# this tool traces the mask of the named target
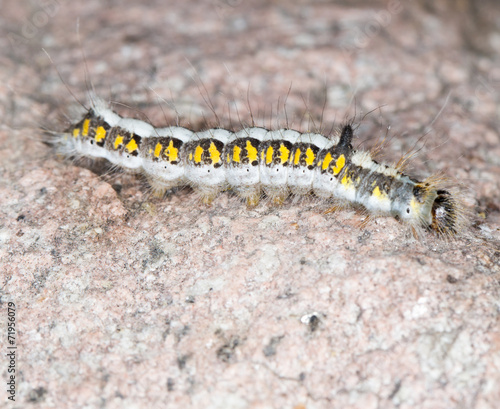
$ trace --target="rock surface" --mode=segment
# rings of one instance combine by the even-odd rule
[[[415,2],[309,2],[218,0],[210,2],[70,2],[53,0],[43,4],[3,2],[0,20],[0,147],[0,246],[2,322],[7,315],[7,301],[17,304],[17,401],[8,402],[3,391],[0,407],[19,408],[365,408],[495,408],[500,400],[500,246],[500,147],[499,124],[500,32],[495,23],[500,17],[500,7],[485,1],[479,10],[471,1]],[[291,200],[278,209],[265,202],[250,211],[234,196],[222,194],[211,207],[202,206],[189,188],[162,199],[152,198],[144,181],[130,174],[104,172],[57,158],[43,142],[39,126],[61,131],[67,124],[68,107],[77,99],[85,103],[90,82],[100,96],[124,103],[115,107],[123,115],[146,118],[158,126],[177,121],[196,129],[252,123],[271,127],[288,126],[304,130],[321,126],[325,130],[356,114],[356,138],[364,149],[372,146],[389,131],[385,159],[392,162],[409,149],[418,152],[408,173],[421,178],[440,171],[464,184],[464,196],[474,216],[473,226],[459,240],[447,242],[428,235],[418,242],[397,220],[377,219],[360,228],[363,217],[350,210],[324,215],[328,205],[313,199]],[[8,378],[6,358],[0,368],[3,380]]]

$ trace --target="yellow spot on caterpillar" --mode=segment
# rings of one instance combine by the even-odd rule
[[[416,198],[412,198],[410,204],[410,205],[412,212],[417,212],[419,211],[421,206],[415,199]]]
[[[345,165],[345,156],[342,154],[337,160],[334,167],[333,168],[333,173],[334,175],[338,175],[341,172]]]
[[[287,148],[282,144],[280,144],[280,148],[279,149],[280,153],[280,157],[281,163],[282,165],[286,163],[288,161],[290,154],[290,150]]]
[[[174,147],[173,142],[171,139],[170,142],[168,146],[165,150],[164,154],[168,157],[169,162],[176,161],[178,158],[178,149]]]
[[[87,136],[89,131],[90,119],[85,119],[83,124],[82,131],[82,136]]]
[[[100,142],[105,139],[106,135],[106,131],[103,126],[99,126],[96,130],[95,138],[96,142]]]
[[[158,143],[157,143],[155,147],[154,153],[154,157],[159,158],[161,153],[162,148],[163,148],[162,144]]]
[[[242,149],[238,146],[234,146],[233,153],[233,161],[239,163],[241,162],[240,156],[241,150]]]
[[[309,147],[306,152],[306,164],[309,166],[313,165],[315,158],[315,156],[313,150]]]
[[[227,153],[227,157],[226,160],[227,158],[227,163],[230,163],[230,155],[231,154]]]
[[[265,153],[263,150],[261,153],[261,161],[264,161],[265,157]]]
[[[267,150],[266,157],[266,164],[270,164],[272,161],[273,155],[273,151],[274,151],[272,146],[269,146]]]
[[[297,149],[295,153],[294,160],[294,165],[298,165],[299,164],[300,156],[301,152],[300,149]]]
[[[246,144],[246,148],[248,153],[248,158],[250,162],[253,162],[257,160],[258,158],[258,153],[257,149],[253,146],[252,146],[251,142],[247,140]]]
[[[199,144],[195,149],[194,158],[195,163],[199,163],[201,162],[201,158],[204,150],[203,149]]]
[[[114,148],[115,150],[118,149],[119,146],[123,144],[123,136],[119,135],[118,135],[115,140],[114,143]]]
[[[333,159],[330,153],[331,152],[328,152],[325,157],[322,164],[322,170],[326,170],[328,167],[330,163]]]
[[[125,148],[131,153],[138,149],[138,146],[135,140],[136,139],[131,139],[129,143],[127,144]]]
[[[220,153],[213,142],[212,141],[208,150],[210,154],[210,157],[212,161],[212,164],[215,164],[219,162],[220,160]]]
[[[153,152],[152,148],[150,148],[148,153],[151,154]]]
[[[345,188],[349,188],[352,184],[352,182],[351,178],[347,176],[347,171],[346,171],[341,181],[341,183]]]
[[[78,137],[80,133],[80,129],[78,128],[74,128],[73,131],[73,137],[77,138]]]
[[[386,195],[382,192],[380,190],[378,186],[376,186],[372,193],[372,195],[376,197],[377,198],[381,198]]]
[[[191,152],[189,155],[189,160],[192,161],[193,159],[193,155]]]

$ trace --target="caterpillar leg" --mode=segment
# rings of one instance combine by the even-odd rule
[[[201,202],[203,204],[207,206],[211,206],[212,205],[214,200],[218,194],[218,191],[214,191],[216,192],[200,192]]]
[[[279,206],[283,205],[289,195],[289,192],[287,188],[279,188],[277,189],[267,188],[266,187],[265,192],[270,199],[273,204]]]
[[[243,199],[246,203],[248,208],[252,208],[257,206],[260,200],[261,192],[260,186],[257,184],[253,185],[247,186],[232,186],[233,191],[236,193],[239,198]]]
[[[151,185],[152,191],[153,196],[160,199],[164,197],[166,192],[169,189],[163,188],[156,188],[152,186]]]
[[[168,189],[168,188],[160,184],[152,182],[153,181],[149,180],[150,186],[152,193],[153,196],[160,199],[164,197],[166,192]]]
[[[166,192],[171,189],[176,187],[180,184],[175,182],[171,183],[167,183],[158,178],[148,177],[147,179],[150,185],[153,196],[159,198],[163,198]]]
[[[282,206],[284,203],[287,197],[283,195],[279,195],[281,196],[276,196],[271,199],[273,204],[277,206]]]
[[[248,208],[252,208],[257,206],[260,200],[260,194],[253,194],[255,195],[248,196],[246,199],[246,203]]]

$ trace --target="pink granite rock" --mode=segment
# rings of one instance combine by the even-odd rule
[[[17,386],[15,403],[2,391],[2,408],[362,408],[495,408],[500,400],[499,252],[500,226],[500,145],[498,126],[500,36],[495,25],[500,9],[494,2],[484,2],[485,11],[468,1],[428,2],[308,2],[217,0],[210,2],[67,2],[56,0],[43,3],[3,3],[1,20],[0,89],[0,245],[2,333],[6,333],[7,302],[14,302],[17,309]],[[144,180],[130,174],[103,172],[100,166],[86,167],[60,159],[43,142],[39,125],[62,131],[67,124],[63,116],[76,98],[85,102],[90,80],[100,95],[131,107],[116,106],[122,115],[146,118],[158,126],[177,121],[176,112],[154,94],[174,103],[182,124],[198,129],[213,123],[226,126],[252,122],[247,100],[257,124],[308,129],[321,124],[325,130],[357,113],[356,140],[368,149],[389,130],[385,158],[390,162],[414,147],[421,148],[408,173],[421,178],[440,171],[464,183],[464,194],[475,219],[469,233],[450,243],[428,235],[419,242],[395,219],[375,219],[360,229],[361,216],[350,210],[324,215],[328,205],[314,198],[291,200],[278,209],[265,202],[250,211],[235,197],[224,193],[207,209],[188,188],[160,200],[152,197]],[[0,365],[1,380],[7,382],[7,358]],[[81,44],[75,34],[78,20]],[[42,46],[56,63],[52,66]]]

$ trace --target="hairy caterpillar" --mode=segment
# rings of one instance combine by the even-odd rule
[[[421,182],[406,175],[397,167],[375,162],[369,152],[355,150],[352,146],[353,128],[349,123],[329,137],[314,133],[302,133],[289,129],[269,130],[258,127],[244,128],[235,133],[218,127],[197,133],[178,126],[156,128],[146,122],[136,119],[123,118],[116,113],[102,100],[94,97],[92,107],[64,132],[57,134],[54,142],[61,154],[72,157],[104,158],[116,166],[129,171],[144,174],[157,194],[162,195],[170,189],[187,184],[200,193],[204,203],[211,203],[220,191],[231,189],[250,206],[257,205],[263,192],[275,203],[282,203],[291,194],[305,195],[312,193],[319,197],[333,201],[335,207],[352,206],[364,208],[369,215],[394,217],[412,227],[428,229],[442,236],[452,236],[460,231],[465,218],[462,204],[450,191],[443,188],[443,178],[431,177]]]

